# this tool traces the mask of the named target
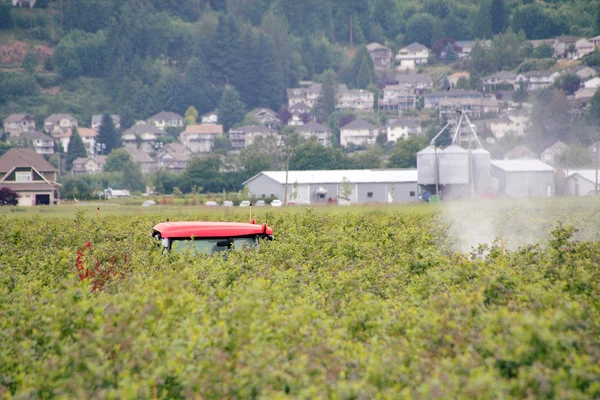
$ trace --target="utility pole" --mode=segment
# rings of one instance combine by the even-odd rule
[[[291,150],[290,146],[288,146],[286,152],[286,171],[285,178],[284,199],[284,206],[288,206],[288,182],[289,166],[289,162],[291,154]]]
[[[353,46],[353,15],[351,15],[350,18],[350,46]]]

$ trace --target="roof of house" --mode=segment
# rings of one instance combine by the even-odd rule
[[[551,71],[527,71],[527,72],[520,74],[526,77],[550,77],[557,72]]]
[[[388,49],[389,51],[389,48],[378,43],[374,42],[367,45],[366,47],[369,52],[380,49]]]
[[[96,137],[98,134],[99,133],[94,130],[89,128],[79,128],[78,131],[80,136],[83,137]]]
[[[10,114],[4,121],[5,123],[20,122],[24,120],[25,119],[34,119],[31,115],[27,114]]]
[[[132,134],[154,133],[157,134],[164,134],[165,132],[159,128],[154,125],[143,122],[139,123],[137,123],[128,129],[123,132],[123,135]]]
[[[430,75],[422,73],[397,73],[395,79],[400,83],[406,84],[407,83],[433,83],[433,79]]]
[[[176,113],[172,112],[168,112],[162,111],[148,118],[148,121],[154,121],[175,120],[184,120],[184,117]]]
[[[34,182],[25,182],[23,183],[10,181],[12,182],[4,182],[0,183],[0,187],[7,187],[13,190],[18,192],[27,191],[37,192],[42,191],[49,191],[56,190],[55,186],[44,181]]]
[[[179,143],[170,143],[164,146],[158,153],[156,158],[160,158],[162,153],[168,153],[175,157],[178,161],[187,161],[191,157],[187,154],[185,146]]]
[[[56,124],[61,120],[66,118],[67,119],[73,122],[77,122],[77,121],[74,117],[69,114],[52,114],[46,118],[44,123],[47,124],[49,123]]]
[[[182,133],[187,134],[210,134],[219,135],[223,134],[223,126],[220,124],[195,124],[193,125],[188,125]]]
[[[588,169],[584,170],[569,170],[569,173],[567,174],[567,178],[571,177],[575,175],[578,175],[587,180],[591,182],[595,183],[596,179],[596,170],[594,169]]]
[[[313,109],[303,102],[300,102],[289,108],[290,113],[291,112],[309,112]]]
[[[19,139],[22,138],[26,140],[35,140],[48,141],[52,141],[53,139],[49,136],[39,131],[35,130],[29,130],[28,132],[22,133],[19,137]]]
[[[324,170],[288,171],[288,182],[302,184],[311,184],[342,183],[345,179],[353,183],[386,183],[417,182],[417,169],[383,169],[379,170],[373,169],[363,169],[361,170]],[[262,175],[266,176],[280,184],[285,184],[286,180],[286,171],[263,171],[243,183],[244,185]]]
[[[585,88],[581,88],[574,93],[574,95],[577,100],[586,99],[591,99],[594,95],[598,89],[596,88],[587,88],[583,87]]]
[[[416,128],[420,127],[418,120],[411,118],[402,117],[390,121],[388,124],[389,127],[401,127]]]
[[[303,125],[297,127],[296,129],[301,132],[326,132],[330,130],[326,127],[316,122],[312,121],[309,122]]]
[[[260,113],[267,113],[273,115],[277,115],[277,113],[271,109],[269,108],[255,108],[255,109],[250,112],[250,113],[254,115],[258,115]]]
[[[465,47],[474,46],[476,42],[475,40],[468,40],[464,41],[455,41],[454,44],[457,47]]]
[[[430,98],[434,97],[447,98],[483,98],[483,93],[477,91],[469,90],[465,90],[451,89],[449,90],[445,90],[433,92],[425,95],[425,97]]]
[[[106,162],[107,156],[99,155],[92,157],[82,157],[78,158],[73,161],[73,167],[75,168],[76,165],[80,165],[83,166],[88,160],[92,160],[96,161],[99,165],[104,166]]]
[[[151,156],[144,152],[138,150],[125,147],[125,149],[129,154],[132,160],[136,162],[143,163],[154,163],[156,162]]]
[[[551,146],[544,150],[544,152],[550,151],[551,152],[557,153],[569,148],[569,146],[560,140],[556,142]]]
[[[496,73],[484,77],[484,79],[489,79],[493,78],[502,79],[516,79],[517,75],[511,72],[502,70]]]
[[[0,173],[5,173],[9,171],[14,167],[32,167],[41,172],[56,172],[57,170],[48,162],[44,158],[44,157],[36,153],[34,149],[28,148],[12,148],[5,153],[0,159]]]
[[[262,125],[245,125],[247,126],[243,126],[235,128],[231,128],[230,131],[231,132],[257,133],[273,134],[278,133],[274,130],[269,128]]]
[[[427,47],[419,43],[415,42],[413,42],[413,43],[409,45],[402,48],[401,50],[406,50],[410,51],[415,52],[426,50],[430,50]]]
[[[555,41],[559,43],[574,43],[578,41],[582,37],[572,36],[563,35],[555,38]]]
[[[376,126],[375,126],[367,121],[362,119],[356,119],[342,127],[339,129],[348,130],[371,130],[376,129]]]
[[[539,160],[535,159],[530,160],[492,160],[491,165],[507,172],[554,172],[555,169]]]
[[[523,145],[518,145],[505,154],[504,157],[506,159],[515,158],[519,158],[523,156],[528,156],[537,159],[538,155],[525,146]]]

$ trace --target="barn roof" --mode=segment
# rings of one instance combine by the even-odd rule
[[[502,170],[506,172],[554,172],[555,169],[541,161],[536,159],[532,160],[492,160],[491,165]]]
[[[350,183],[402,183],[417,182],[417,169],[389,169],[367,170],[325,170],[291,171],[288,172],[288,184],[319,184],[334,183],[338,184],[342,183],[345,177]],[[263,171],[244,182],[244,185],[262,175],[266,176],[280,184],[285,184],[286,171]]]

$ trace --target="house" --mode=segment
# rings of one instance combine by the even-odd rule
[[[331,131],[326,127],[314,121],[311,121],[307,123],[300,126],[296,129],[299,134],[303,137],[307,139],[312,138],[316,138],[317,142],[325,146],[330,146],[330,139]]]
[[[0,159],[0,187],[6,187],[15,191],[19,196],[18,202],[19,206],[48,205],[56,204],[58,196],[57,170],[40,155],[30,148],[12,148],[5,153]]]
[[[413,70],[419,65],[423,64],[427,64],[430,53],[429,49],[425,46],[421,44],[415,42],[405,47],[400,49],[396,55],[396,59],[400,64],[397,70]]]
[[[524,85],[526,90],[529,91],[546,88],[554,84],[555,80],[560,76],[559,72],[547,71],[529,71],[524,73],[518,74],[516,79],[515,88],[519,87],[522,83]]]
[[[470,79],[470,73],[466,71],[459,71],[451,74],[447,77],[447,79],[449,83],[451,88],[453,88],[457,86],[458,82],[461,78],[468,80]]]
[[[596,48],[600,48],[600,35],[599,35],[589,39],[588,39],[595,47]]]
[[[91,128],[96,131],[98,131],[101,125],[103,116],[102,114],[96,114],[92,116],[91,124]],[[120,119],[120,115],[115,115],[114,113],[111,117],[111,118],[116,129],[120,129],[121,127]]]
[[[378,68],[374,70],[377,80],[377,85],[382,88],[388,85],[396,85],[399,83],[396,79],[397,71],[393,69]]]
[[[223,135],[223,126],[219,124],[204,124],[200,125],[188,125],[185,130],[180,134],[179,139],[187,151],[192,154],[207,153],[211,152],[213,147],[215,138],[218,136]]]
[[[233,128],[229,131],[230,140],[233,150],[240,150],[252,144],[257,137],[272,137],[278,140],[280,139],[277,131],[264,126],[251,125]]]
[[[340,128],[340,144],[344,147],[350,144],[359,145],[370,145],[375,143],[378,133],[377,127],[370,123],[362,119],[357,119]]]
[[[398,119],[391,120],[386,127],[387,139],[388,142],[394,141],[395,142],[402,139],[407,139],[414,136],[419,136],[423,134],[421,126],[416,119],[408,118],[396,118]]]
[[[593,52],[595,47],[593,43],[584,38],[581,38],[575,42],[576,56],[577,58],[581,58],[588,54],[589,54]]]
[[[12,137],[17,137],[21,134],[36,128],[36,122],[35,118],[28,114],[10,114],[3,122],[4,130]]]
[[[398,85],[405,86],[405,87],[414,89],[415,93],[419,95],[423,95],[429,92],[433,89],[433,79],[428,74],[420,73],[421,74],[413,73],[398,73],[395,79]]]
[[[160,149],[157,152],[155,156],[159,169],[164,169],[172,171],[180,171],[186,168],[190,157],[185,146],[179,143],[170,143],[165,145]]]
[[[13,7],[24,7],[26,6],[30,8],[34,8],[35,4],[36,4],[36,0],[12,0],[12,3]]]
[[[260,123],[272,129],[276,129],[281,125],[281,121],[278,116],[276,112],[268,108],[256,108],[249,113],[258,119]]]
[[[441,98],[438,106],[440,118],[444,117],[451,118],[455,115],[456,110],[462,110],[471,118],[479,118],[485,114],[495,114],[499,113],[500,105],[498,101],[494,98]]]
[[[46,135],[41,132],[35,130],[31,130],[22,134],[13,140],[20,146],[24,146],[33,147],[33,148],[37,154],[46,155],[54,155],[54,140],[50,137]]]
[[[330,170],[308,171],[287,171],[287,188],[288,200],[293,200],[299,203],[310,202],[310,204],[326,203],[342,201],[346,203],[361,203],[376,202],[380,203],[403,202],[413,202],[418,201],[417,192],[417,169],[392,169],[370,170],[364,169],[362,170]],[[285,201],[286,183],[286,171],[263,171],[243,183],[252,196],[259,198],[274,197]]]
[[[147,121],[149,124],[153,124],[157,127],[164,131],[169,127],[174,127],[176,128],[184,126],[185,120],[182,116],[176,113],[172,112],[167,112],[163,111],[150,117]]]
[[[290,107],[288,111],[290,112],[291,116],[288,122],[288,125],[293,126],[300,126],[309,121],[313,119],[312,113],[312,109],[304,103],[302,102],[294,105],[295,106]]]
[[[147,154],[153,153],[157,150],[155,146],[158,139],[163,137],[167,134],[155,125],[149,124],[143,121],[138,121],[135,125],[123,132],[122,137],[122,142],[124,147],[132,149],[138,149]]]
[[[467,41],[458,41],[454,42],[454,48],[457,53],[459,59],[470,57],[471,51],[478,41],[472,40]],[[490,48],[492,44],[492,40],[486,40],[484,41],[479,41],[480,45],[486,48]]]
[[[53,114],[45,119],[44,124],[44,128],[45,132],[51,135],[56,138],[64,134],[68,133],[69,138],[73,128],[78,127],[78,121],[72,116],[68,114]]]
[[[287,89],[288,107],[291,107],[299,103],[303,103],[312,108],[320,101],[322,94],[322,85],[315,83],[309,82],[305,83],[303,87]]]
[[[574,99],[580,104],[585,106],[586,105],[590,102],[592,98],[597,91],[599,89],[595,88],[581,88],[574,93]]]
[[[393,54],[391,49],[382,45],[378,43],[371,43],[366,46],[376,68],[378,67],[385,68],[389,67],[392,61]]]
[[[68,148],[72,134],[72,132],[71,131],[61,132],[60,131],[52,135],[55,141],[56,141],[65,153],[68,151]]]
[[[500,139],[508,135],[521,136],[525,135],[525,130],[528,125],[527,120],[522,121],[518,118],[511,115],[502,115],[501,117],[489,120],[488,125],[489,129],[493,135],[495,139]]]
[[[567,68],[561,72],[563,74],[568,73],[572,73],[580,77],[581,82],[584,82],[593,78],[597,76],[597,74],[596,70],[588,66],[576,66],[578,67],[571,68]]]
[[[380,111],[385,111],[408,110],[416,108],[416,100],[415,89],[407,87],[403,85],[388,85],[383,90],[383,98],[379,100],[378,107]]]
[[[541,159],[542,161],[551,165],[554,165],[558,158],[562,152],[570,147],[561,141],[557,141],[551,146],[544,150],[541,154]]]
[[[205,114],[201,116],[201,123],[204,124],[217,124],[218,122],[218,114],[214,111]]]
[[[96,153],[96,147],[98,132],[95,130],[88,128],[79,128],[78,130],[84,144],[88,157],[93,157]]]
[[[554,43],[554,39],[541,39],[537,40],[530,40],[528,41],[532,46],[535,49],[540,47],[545,46],[553,47]]]
[[[583,84],[584,88],[590,88],[597,89],[599,86],[600,88],[600,77],[595,77],[584,82]]]
[[[517,75],[507,71],[502,71],[482,78],[485,91],[491,91],[496,90],[500,86],[509,86],[511,89],[515,87],[517,78]]]
[[[533,159],[529,160],[521,159],[519,160],[491,160],[492,179],[496,180],[498,189],[496,195],[500,197],[550,197],[555,195],[555,169],[539,160]]]
[[[554,39],[553,44],[554,53],[555,57],[561,58],[563,57],[565,58],[574,56],[576,52],[575,44],[581,37],[569,36],[559,36]]]
[[[360,89],[350,90],[338,91],[336,94],[336,109],[339,110],[361,112],[373,112],[374,95],[371,91]]]
[[[142,173],[146,174],[154,172],[158,169],[158,163],[148,154],[135,148],[129,147],[125,147],[125,149],[130,156],[132,161],[140,164]]]
[[[566,194],[569,196],[585,196],[596,191],[596,183],[598,179],[600,188],[600,174],[597,174],[596,169],[588,169],[584,170],[569,171],[566,177]]]
[[[538,159],[538,155],[525,146],[523,145],[518,145],[512,149],[508,152],[504,154],[504,160],[534,160]]]
[[[98,155],[85,158],[78,158],[74,160],[72,166],[71,173],[76,175],[87,174],[93,174],[103,172],[106,161],[107,156]]]
[[[444,90],[430,93],[425,95],[424,104],[425,108],[430,109],[434,108],[438,108],[440,103],[441,99],[482,99],[484,95],[481,92],[469,90],[463,90],[452,89],[448,90]]]

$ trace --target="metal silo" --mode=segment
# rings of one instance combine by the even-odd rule
[[[491,172],[490,153],[481,147],[472,151],[472,163],[473,177],[474,189],[476,194],[484,194],[490,192],[490,178]]]
[[[416,158],[417,158],[418,184],[421,185],[434,185],[436,182],[436,150],[434,146],[429,146],[417,153]],[[439,157],[440,150],[438,148],[437,155]]]
[[[439,152],[439,180],[441,185],[452,184],[469,184],[469,152],[458,145],[451,145]]]

